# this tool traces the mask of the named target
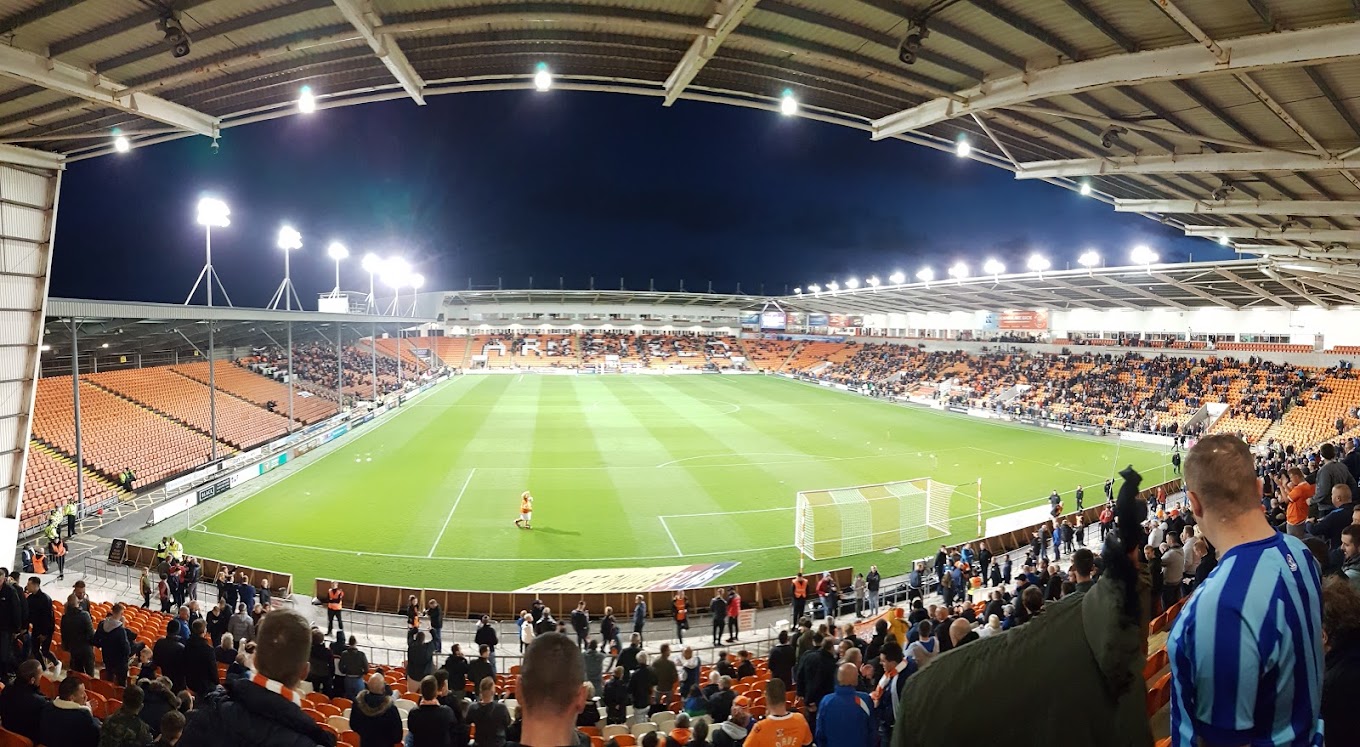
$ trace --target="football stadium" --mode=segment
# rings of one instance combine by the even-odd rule
[[[0,551],[10,557],[0,601],[0,746],[205,745],[906,747],[995,740],[1000,723],[1014,742],[1045,745],[1352,744],[1360,724],[1345,703],[1360,664],[1360,11],[1355,0],[709,0],[513,3],[471,0],[14,0],[0,4],[0,312],[4,316]],[[502,102],[520,120],[555,121],[537,102],[586,96],[647,102],[667,117],[713,117],[703,179],[745,179],[716,155],[752,150],[721,116],[741,116],[762,141],[819,142],[770,122],[856,134],[873,153],[916,152],[947,201],[962,169],[1015,178],[957,215],[993,210],[1063,233],[1075,202],[1145,228],[1130,246],[987,245],[968,251],[944,234],[858,270],[786,282],[798,261],[787,246],[748,247],[763,282],[567,281],[523,243],[494,248],[526,279],[459,280],[471,249],[445,235],[403,249],[359,231],[350,240],[263,210],[247,193],[275,189],[325,148],[276,149],[268,163],[229,154],[234,143],[286,138],[289,122],[355,127],[352,148],[437,148],[403,134],[435,111],[443,100]],[[376,223],[438,222],[434,209],[400,207],[390,162],[371,154],[372,183],[330,187],[371,193]],[[580,264],[662,258],[681,277],[723,251],[665,252],[643,234]],[[108,270],[128,224],[91,205],[91,193],[136,214],[135,284]],[[636,206],[579,203],[571,219],[629,232]],[[194,275],[154,247],[187,225]],[[526,160],[509,134],[477,154],[493,162]],[[1038,676],[1082,695],[1014,697]],[[232,257],[265,231],[267,264]],[[590,121],[622,144],[638,120]],[[832,193],[855,169],[829,167],[817,190]],[[724,207],[710,232],[740,231],[741,215]],[[649,196],[646,168],[633,163],[628,188]],[[569,168],[606,170],[607,154],[589,153]],[[275,289],[268,301],[239,304],[260,281]],[[552,230],[575,252],[577,223]],[[794,219],[795,230],[819,236],[814,216]],[[136,193],[154,177],[170,189]]]

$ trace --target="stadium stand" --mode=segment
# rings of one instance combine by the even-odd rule
[[[188,470],[205,461],[211,450],[209,437],[150,409],[118,396],[93,384],[82,381],[80,385],[82,417],[82,452],[87,466],[109,479],[126,469],[132,469],[142,483],[152,483]],[[70,376],[42,377],[38,381],[33,431],[34,438],[70,458],[75,454],[75,420]],[[223,444],[219,451],[230,453],[230,445]]]
[[[216,361],[215,383],[220,390],[267,409],[272,402],[274,411],[286,416],[289,393],[287,385],[228,361]],[[335,414],[338,410],[336,403],[316,396],[299,395],[294,397],[294,417],[299,423],[306,424],[317,422]],[[202,383],[208,383],[208,362],[197,362],[172,366],[173,371]]]
[[[782,371],[802,344],[794,341],[768,340],[749,340],[741,343],[745,351],[749,367],[761,371]]]
[[[77,483],[73,460],[57,452],[50,447],[36,440],[31,440],[29,446],[20,528],[22,532],[42,524],[53,510],[64,504],[77,494]],[[122,492],[114,483],[84,467],[84,501],[91,503]]]
[[[83,375],[82,380],[146,407],[206,434],[211,432],[209,393],[205,384],[177,373],[166,367],[149,367]],[[245,450],[287,433],[287,419],[241,399],[223,393],[216,397],[218,439],[240,450]]]

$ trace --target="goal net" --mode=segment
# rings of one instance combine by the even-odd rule
[[[871,485],[798,492],[797,497],[795,523],[795,546],[807,557],[817,560],[883,550],[926,541],[949,534],[950,499],[955,487],[926,478]]]

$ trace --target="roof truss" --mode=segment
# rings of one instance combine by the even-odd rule
[[[379,59],[401,86],[417,104],[424,105],[424,81],[411,64],[393,37],[382,35],[380,28],[382,24],[380,18],[372,6],[371,0],[333,0],[336,6],[360,34]]]

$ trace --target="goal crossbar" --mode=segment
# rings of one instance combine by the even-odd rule
[[[926,541],[949,534],[950,498],[955,488],[927,477],[884,483],[797,492],[794,543],[802,555],[817,560],[883,550]]]

